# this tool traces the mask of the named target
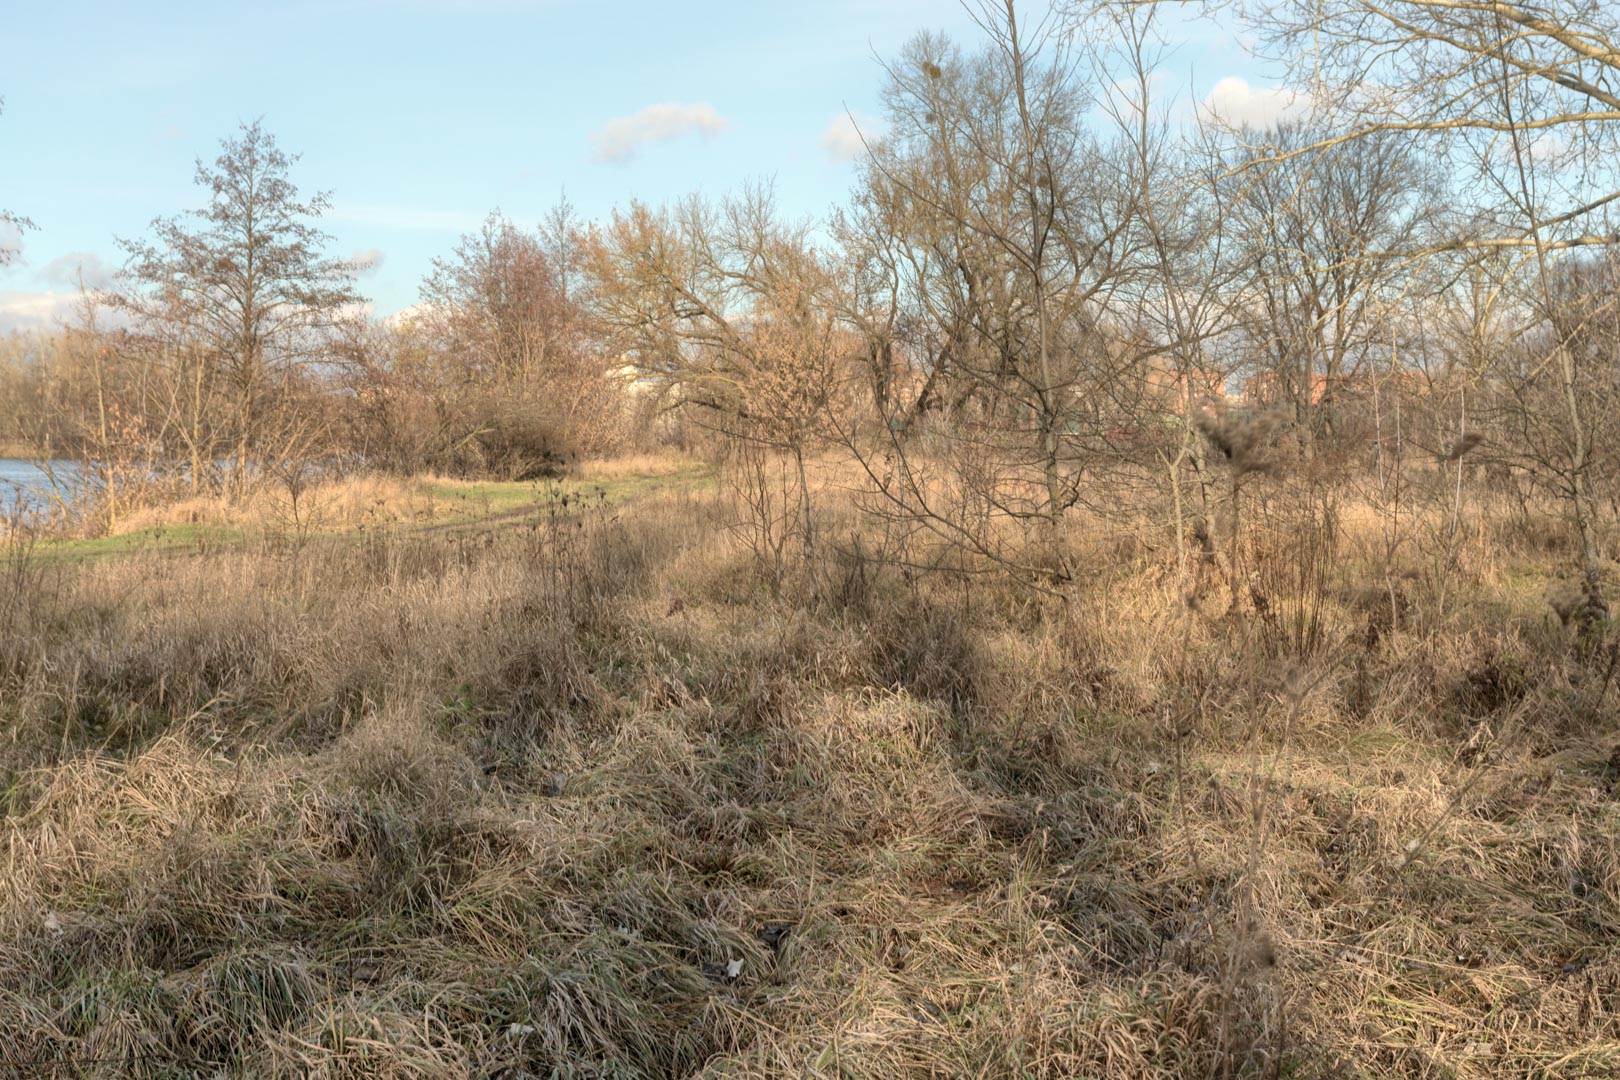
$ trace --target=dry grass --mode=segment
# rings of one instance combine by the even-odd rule
[[[706,464],[685,456],[641,454],[617,459],[583,461],[564,481],[498,482],[432,475],[405,477],[371,474],[311,477],[295,491],[283,483],[267,482],[236,498],[216,494],[160,499],[122,510],[109,525],[105,514],[59,515],[43,532],[55,539],[78,539],[109,550],[125,550],[128,546],[104,542],[120,538],[152,538],[187,530],[221,540],[308,538],[413,524],[474,523],[483,518],[513,516],[561,505],[564,493],[591,501],[619,502],[662,485],[699,484],[712,472]]]
[[[668,476],[700,470],[704,466],[698,460],[670,453],[639,453],[607,458],[586,459],[573,473],[582,482],[612,481],[635,477]]]
[[[979,579],[903,576],[874,566],[830,600],[770,590],[726,529],[723,499],[685,491],[606,511],[475,534],[374,532],[308,560],[244,550],[45,567],[0,642],[0,776],[8,815],[0,849],[0,1076],[999,1076],[1588,1077],[1620,1075],[1620,822],[1610,689],[1545,606],[1546,553],[1500,545],[1479,528],[1443,612],[1422,577],[1402,578],[1402,619],[1392,619],[1374,540],[1349,524],[1318,601],[1324,650],[1301,662],[1283,620],[1218,618],[1187,608],[1169,552],[1088,532],[1076,545],[1089,586],[1066,607]],[[1258,531],[1253,560],[1298,558]],[[830,504],[825,536],[857,527]]]
[[[359,475],[317,481],[299,493],[297,510],[286,488],[270,484],[254,489],[249,498],[233,500],[217,495],[196,496],[145,506],[118,517],[113,534],[126,534],[164,526],[182,524],[227,528],[260,527],[303,528],[314,531],[347,530],[374,525],[416,520],[434,516],[438,509],[425,480],[376,475]]]

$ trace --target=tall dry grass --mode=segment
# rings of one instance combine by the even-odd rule
[[[1310,507],[1282,506],[1245,533],[1244,563],[1273,617],[1212,598],[1192,608],[1163,535],[1082,522],[1067,557],[1086,585],[1045,599],[963,566],[924,573],[878,556],[897,549],[828,489],[817,499],[824,562],[795,582],[766,581],[724,494],[673,493],[621,507],[432,535],[373,529],[290,556],[256,549],[34,565],[0,641],[0,782],[7,818],[0,844],[0,1076],[1459,1076],[1609,1076],[1620,1072],[1620,875],[1611,681],[1544,605],[1548,552],[1482,516],[1447,578],[1446,605],[1420,567],[1383,567],[1384,542],[1353,513],[1340,513],[1331,549],[1289,533]]]
[[[435,512],[434,500],[420,479],[375,474],[313,478],[295,489],[285,484],[267,483],[251,489],[246,496],[234,499],[215,494],[180,497],[138,507],[120,517],[112,535],[132,533],[163,526],[188,525],[309,533],[349,530],[430,518]]]

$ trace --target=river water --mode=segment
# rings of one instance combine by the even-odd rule
[[[0,514],[8,514],[20,504],[26,507],[38,507],[49,498],[51,487],[50,473],[38,463],[27,459],[0,458]],[[50,470],[54,472],[58,483],[71,490],[78,467],[75,462],[59,460],[50,463]]]

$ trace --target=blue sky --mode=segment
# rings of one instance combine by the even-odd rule
[[[874,56],[892,57],[918,29],[943,30],[967,44],[976,33],[955,0],[808,0],[804,2],[608,3],[580,0],[283,0],[262,4],[13,0],[0,23],[0,206],[33,218],[16,263],[0,271],[0,328],[46,324],[62,315],[77,264],[94,279],[119,263],[115,237],[141,236],[152,218],[197,206],[201,193],[192,183],[194,158],[213,159],[220,137],[261,115],[284,149],[303,154],[293,177],[305,191],[330,190],[335,206],[324,222],[336,254],[377,253],[381,260],[359,283],[383,315],[411,304],[428,265],[497,205],[520,224],[533,225],[564,189],[583,216],[597,218],[636,196],[656,203],[697,190],[720,195],[752,179],[771,178],[785,210],[819,216],[843,199],[853,173],[844,112],[875,118],[881,71]],[[1236,80],[1254,71],[1232,36],[1192,24],[1177,30],[1179,47],[1166,72],[1187,98],[1225,95],[1236,108],[1267,107],[1266,91]]]

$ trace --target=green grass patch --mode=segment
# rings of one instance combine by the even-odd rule
[[[241,542],[247,534],[241,528],[196,524],[176,524],[155,526],[123,534],[87,539],[50,539],[38,541],[34,556],[46,559],[84,559],[148,551],[171,552],[207,549]]]
[[[696,489],[714,485],[714,471],[706,467],[692,467],[673,472],[638,474],[602,479],[564,478],[553,480],[507,482],[436,480],[425,483],[425,493],[435,501],[437,511],[453,517],[490,517],[531,508],[540,508],[582,505],[614,505],[657,490]]]

